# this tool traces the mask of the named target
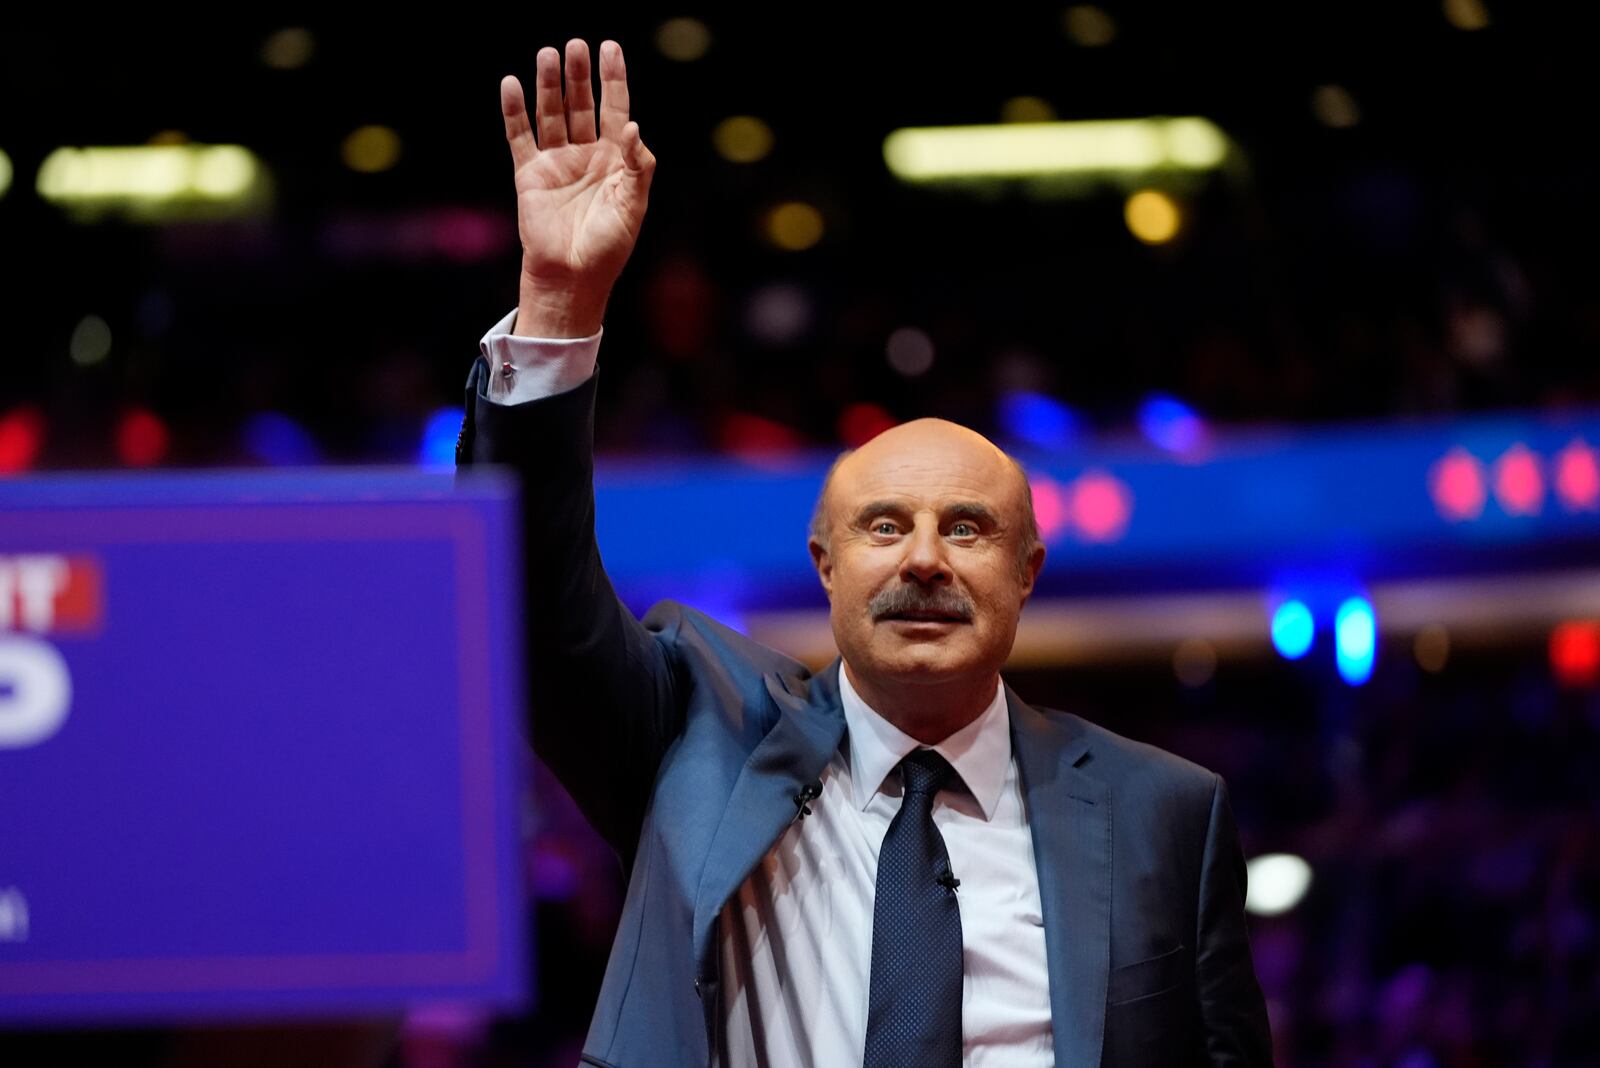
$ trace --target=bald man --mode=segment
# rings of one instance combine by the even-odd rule
[[[594,545],[591,441],[597,358],[605,301],[640,229],[655,161],[629,117],[624,57],[614,41],[600,46],[601,107],[594,102],[587,45],[567,43],[565,94],[558,51],[539,51],[533,116],[514,76],[501,82],[502,111],[515,169],[523,259],[519,305],[486,335],[470,376],[458,462],[510,464],[523,483],[532,743],[623,860],[630,888],[582,1058],[591,1065],[966,1066],[1271,1064],[1270,1035],[1244,923],[1245,866],[1224,783],[1213,772],[1065,713],[1030,708],[999,677],[1044,558],[1022,469],[978,433],[940,420],[917,420],[886,432],[836,463],[821,492],[809,542],[841,657],[820,674],[670,600],[637,620],[615,596]]]

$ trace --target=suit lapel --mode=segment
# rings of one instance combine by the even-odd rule
[[[1100,1064],[1110,961],[1111,849],[1111,799],[1109,787],[1080,768],[1090,751],[1084,727],[1071,718],[1048,718],[1024,703],[1008,686],[1006,692],[1010,713],[1013,744],[1027,806],[1037,869],[1045,930],[1056,1064],[1093,1065]]]
[[[709,954],[713,952],[712,929],[723,905],[793,820],[798,810],[794,798],[802,786],[817,780],[838,748],[846,727],[838,692],[839,660],[827,669],[804,681],[767,674],[766,686],[780,713],[778,721],[750,755],[734,785],[721,822],[714,835],[696,894],[693,929],[696,958],[704,975]]]

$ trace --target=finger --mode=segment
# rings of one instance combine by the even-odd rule
[[[600,48],[600,74],[602,95],[599,122],[600,136],[606,139],[617,140],[629,120],[629,97],[624,59],[620,45],[613,41],[602,41]]]
[[[620,136],[626,170],[626,180],[631,192],[641,197],[646,197],[652,181],[657,159],[643,143],[638,124],[630,121],[626,124]]]
[[[536,125],[539,147],[545,149],[567,145],[566,121],[561,90],[561,55],[552,47],[545,47],[538,51],[536,65]]]
[[[568,135],[573,143],[589,143],[596,141],[596,123],[595,106],[591,78],[590,57],[587,43],[578,38],[568,42],[566,48],[566,108]]]
[[[529,121],[522,87],[516,76],[508,75],[502,81],[500,87],[501,108],[505,126],[506,136],[512,152],[514,166],[519,167],[538,154],[538,149]]]

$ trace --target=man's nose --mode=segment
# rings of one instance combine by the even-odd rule
[[[914,581],[920,584],[948,583],[950,576],[945,554],[946,544],[934,524],[918,524],[905,541],[905,554],[902,560],[902,578],[906,581]]]

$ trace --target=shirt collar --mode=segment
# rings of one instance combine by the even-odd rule
[[[995,696],[984,711],[970,723],[932,747],[950,763],[980,806],[986,820],[993,818],[1011,762],[1012,750],[1004,689],[997,681]],[[854,804],[864,810],[902,759],[923,744],[903,732],[866,704],[851,684],[842,664],[839,673],[840,695],[846,720]]]

